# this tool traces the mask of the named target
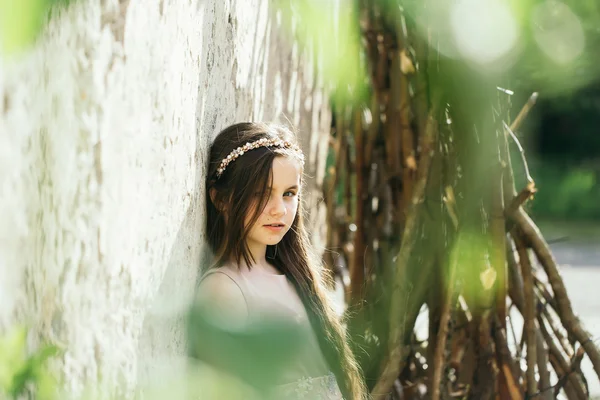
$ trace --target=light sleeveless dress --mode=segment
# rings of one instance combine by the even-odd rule
[[[251,276],[246,272],[230,266],[224,266],[206,272],[202,279],[211,274],[221,273],[229,277],[240,289],[246,301],[249,319],[259,319],[266,313],[273,313],[287,317],[292,318],[305,333],[301,336],[307,339],[301,343],[298,359],[291,363],[288,369],[282,372],[282,380],[274,389],[272,399],[294,400],[298,399],[315,400],[344,400],[334,376],[329,369],[318,343],[316,336],[309,322],[305,308],[293,286],[284,275],[278,275],[260,271],[253,271]]]

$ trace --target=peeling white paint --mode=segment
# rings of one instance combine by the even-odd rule
[[[73,394],[81,393],[87,385],[103,388],[105,393],[128,398],[137,386],[164,371],[182,367],[185,348],[182,316],[193,295],[202,256],[204,213],[204,177],[208,143],[221,128],[240,120],[289,120],[296,124],[310,161],[307,173],[318,177],[308,186],[314,189],[321,180],[329,121],[326,97],[306,54],[296,50],[276,24],[276,10],[265,0],[128,1],[106,0],[102,2],[80,1],[53,19],[38,43],[18,60],[0,60],[0,322],[0,332],[14,323],[29,323],[37,340],[48,340],[65,346],[66,352],[57,365],[64,374],[66,389]],[[316,207],[317,191],[307,199],[313,222],[321,213]]]

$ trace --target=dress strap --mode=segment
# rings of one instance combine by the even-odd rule
[[[205,272],[205,273],[200,280],[199,286],[203,280],[208,276],[213,274],[218,273],[222,274],[228,277],[239,289],[244,299],[248,312],[250,312],[250,305],[247,298],[246,292],[243,287],[244,285],[239,282],[238,278],[235,274],[228,270],[223,268],[213,268]]]

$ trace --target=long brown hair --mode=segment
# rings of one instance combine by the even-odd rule
[[[277,138],[296,144],[296,138],[290,130],[280,125],[261,123],[238,123],[225,129],[218,134],[211,147],[206,189],[207,225],[208,242],[216,258],[213,268],[233,259],[240,265],[242,258],[250,268],[254,261],[246,244],[249,227],[258,219],[268,200],[266,189],[270,184],[272,163],[276,156],[298,157],[298,153],[291,149],[275,147],[261,147],[248,152],[229,164],[221,176],[217,178],[217,170],[222,160],[235,149],[247,143],[265,138],[270,139]],[[267,245],[267,254],[271,263],[288,278],[295,287],[307,311],[311,325],[316,334],[321,349],[336,379],[345,399],[352,400],[365,399],[365,388],[359,368],[350,348],[345,332],[326,295],[319,268],[311,261],[308,238],[303,222],[302,202],[299,201],[298,211],[290,229],[276,247]],[[261,194],[256,207],[252,205],[257,192]],[[253,210],[247,223],[247,214]]]

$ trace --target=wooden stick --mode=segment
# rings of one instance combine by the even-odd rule
[[[583,327],[581,322],[574,313],[561,276],[558,269],[556,262],[547,244],[541,235],[538,228],[525,212],[521,208],[508,217],[512,218],[522,231],[525,239],[531,246],[539,261],[543,267],[547,275],[554,294],[557,305],[557,311],[563,325],[575,338],[584,348],[591,361],[598,378],[600,379],[600,352],[598,348],[594,343],[591,336]]]
[[[357,106],[354,116],[355,153],[356,157],[355,166],[355,192],[356,204],[354,221],[356,228],[354,239],[354,252],[351,273],[351,291],[352,295],[351,300],[353,306],[362,302],[364,298],[365,276],[364,253],[365,255],[365,237],[364,212],[365,196],[364,183],[365,179],[364,174],[365,169],[363,151],[364,145],[364,141],[362,117],[362,109]],[[350,198],[346,200],[350,203]]]
[[[494,338],[496,349],[496,355],[500,372],[500,376],[505,386],[506,391],[505,395],[507,395],[510,400],[516,400],[524,398],[522,397],[518,381],[519,379],[518,375],[514,375],[515,367],[507,342],[505,329],[500,327],[494,331]]]
[[[346,211],[343,225],[344,227],[344,244],[349,242],[347,241],[348,231],[347,226],[351,223],[353,214],[351,198],[352,200],[352,175],[353,165],[351,153],[351,146],[349,138],[355,128],[352,123],[354,121],[348,121],[349,128],[348,137],[344,139],[343,158],[345,164],[340,173],[343,173],[344,195],[343,200],[345,204]],[[352,259],[349,253],[349,259],[351,265],[352,263]]]
[[[566,383],[570,375],[579,369],[579,367],[585,353],[583,347],[580,347],[573,358],[570,366],[565,376],[561,377],[558,382],[555,388],[554,392],[554,396],[557,397],[559,393],[562,388]]]
[[[545,339],[546,344],[548,345],[552,363],[556,372],[559,377],[566,376],[569,369],[567,362],[548,331],[541,315],[537,316],[541,332]],[[583,400],[588,398],[581,383],[574,374],[569,374],[568,377],[569,384],[575,393],[578,399]]]
[[[400,67],[400,57],[398,51],[389,49],[392,54],[391,58],[390,73],[390,94],[387,106],[386,113],[388,120],[387,126],[388,132],[386,139],[386,148],[391,156],[390,170],[395,176],[402,177],[401,191],[399,184],[396,196],[395,213],[394,223],[399,229],[398,233],[400,233],[404,226],[406,217],[403,210],[407,210],[407,207],[410,201],[414,183],[414,174],[403,165],[403,154],[402,143],[403,135],[401,107],[403,105],[403,101],[400,81],[402,74]]]
[[[490,253],[491,264],[496,273],[496,290],[495,297],[496,309],[501,327],[506,329],[507,308],[506,307],[508,275],[506,257],[506,225],[504,209],[503,179],[503,170],[501,166],[502,158],[502,147],[504,144],[504,134],[501,138],[496,137],[496,146],[498,150],[498,164],[494,166],[492,178],[491,209],[490,233],[492,242]]]
[[[338,247],[337,238],[337,219],[335,214],[336,208],[336,189],[340,175],[339,172],[342,166],[342,161],[341,152],[343,148],[343,143],[345,135],[344,132],[345,128],[344,123],[344,113],[339,110],[335,110],[335,128],[336,136],[333,140],[333,156],[336,161],[335,166],[329,169],[329,178],[327,181],[327,187],[325,199],[326,205],[326,216],[328,223],[327,235],[326,240],[326,245],[328,249],[333,249]],[[331,251],[326,251],[324,257],[331,270],[335,271],[335,260]]]
[[[486,310],[482,312],[475,310],[472,325],[475,345],[476,361],[476,365],[474,373],[473,382],[470,393],[470,397],[476,399],[486,400],[495,398],[495,394],[498,393],[498,368],[496,364],[493,343],[493,339],[491,335],[493,323],[490,310]]]
[[[536,338],[536,342],[537,346],[536,351],[537,361],[539,380],[539,387],[543,389],[551,386],[550,381],[550,373],[548,369],[548,349],[544,344],[544,340],[539,328],[537,325],[535,330]],[[540,398],[544,400],[552,400],[553,398],[551,391],[548,390],[540,393]]]
[[[521,274],[523,279],[524,305],[524,325],[527,350],[527,393],[530,397],[537,392],[537,382],[535,378],[535,367],[537,362],[536,349],[537,351],[535,328],[535,303],[533,285],[532,270],[528,252],[522,239],[517,231],[513,236],[519,256],[519,260],[521,267]]]
[[[386,113],[386,138],[385,142],[388,161],[388,167],[393,174],[400,176],[402,171],[401,155],[400,106],[401,96],[398,81],[401,73],[399,56],[397,52],[392,52],[390,67],[390,85],[389,96],[385,111]]]
[[[393,290],[390,311],[390,331],[389,354],[383,365],[382,372],[372,392],[372,400],[381,400],[385,399],[403,366],[405,349],[403,342],[403,337],[405,329],[405,322],[402,317],[400,311],[406,295],[406,272],[408,261],[417,238],[417,215],[423,201],[429,170],[438,139],[436,118],[439,105],[437,101],[429,112],[427,128],[421,144],[422,152],[417,173],[417,178],[412,200],[409,206],[400,252],[397,258],[394,273]]]
[[[537,191],[533,182],[527,184],[525,189],[524,189],[516,196],[514,198],[510,204],[508,209],[508,213],[512,213],[524,204],[528,200],[532,198],[532,197]]]
[[[557,310],[557,305],[553,295],[550,292],[545,282],[542,281],[538,275],[538,274],[534,273],[534,282],[540,294],[547,304],[551,306],[554,310]]]
[[[551,328],[554,335],[561,345],[567,357],[571,358],[574,353],[573,348],[569,342],[568,338],[563,334],[559,326],[555,323],[555,319],[550,312],[550,308],[556,312],[557,308],[556,302],[553,296],[551,295],[546,286],[535,274],[534,279],[537,287],[538,297],[540,298],[541,308],[539,312],[543,314]]]
[[[458,252],[454,251],[451,258],[449,271],[446,280],[445,296],[443,300],[441,314],[433,364],[432,392],[431,397],[432,400],[439,400],[440,396],[440,391],[442,371],[445,363],[446,344],[449,332],[449,327],[452,305],[454,305],[456,272],[458,261]]]
[[[381,123],[381,115],[379,103],[377,99],[377,95],[372,95],[370,111],[371,113],[371,124],[369,125],[368,132],[366,140],[366,144],[364,147],[364,162],[365,168],[370,168],[372,162],[374,145],[380,129]],[[357,146],[357,151],[361,150]]]
[[[391,78],[391,106],[396,108],[394,112],[398,114],[401,141],[402,163],[403,168],[402,172],[403,176],[402,180],[403,190],[403,203],[407,205],[411,198],[413,189],[415,173],[417,166],[413,137],[413,133],[410,125],[411,119],[410,99],[409,90],[408,79],[402,68],[402,57],[406,50],[403,48],[404,42],[401,29],[399,29],[396,36],[397,38],[398,48],[392,62]]]
[[[516,209],[510,209],[507,213],[507,217],[519,226],[525,236],[526,240],[530,243],[537,257],[547,274],[557,302],[557,311],[561,320],[563,325],[583,345],[591,360],[597,375],[600,379],[600,353],[597,348],[591,340],[589,333],[585,331],[581,323],[575,316],[557,267],[554,259],[547,244],[541,235],[537,227],[520,206]],[[535,102],[538,94],[534,93],[517,118],[512,125],[504,130],[515,138],[513,131],[518,129],[519,125]],[[511,185],[514,193],[514,182],[510,165],[510,158],[507,145],[504,150],[506,154],[506,162],[509,167],[507,177],[505,189],[510,189]],[[524,157],[523,151],[521,156]]]
[[[465,355],[466,347],[470,339],[468,332],[468,327],[472,319],[472,316],[469,311],[465,301],[459,295],[457,300],[459,305],[456,309],[455,316],[456,326],[453,330],[452,338],[450,348],[450,353],[448,359],[448,365],[456,370],[457,374],[461,369],[463,359]],[[457,327],[462,327],[461,329],[457,329]]]
[[[581,398],[575,390],[573,386],[570,382],[567,382],[563,389],[568,400],[580,400]],[[561,368],[557,360],[551,355],[550,358],[550,363],[555,372],[557,376],[564,376],[564,372]],[[549,392],[552,388],[548,388]]]
[[[546,306],[542,311],[543,315],[546,319],[551,328],[552,332],[559,342],[567,357],[572,357],[574,353],[573,348],[569,342],[567,337],[562,333],[560,329],[555,322],[555,318],[553,318]]]
[[[537,100],[538,96],[538,92],[533,92],[532,94],[517,116],[513,122],[509,127],[512,132],[517,131],[520,127],[521,124],[532,108],[535,104]]]
[[[534,184],[534,181],[531,176],[530,173],[527,161],[524,150],[519,141],[517,137],[510,128],[504,121],[503,123],[504,127],[509,136],[511,137],[517,146],[520,152],[523,164],[523,167],[526,175],[526,179],[528,183],[528,186]]]
[[[524,300],[523,293],[523,281],[520,272],[520,267],[516,258],[516,249],[514,246],[514,242],[508,238],[506,245],[506,258],[508,266],[509,278],[510,283],[509,285],[510,289],[509,293],[514,305],[515,305],[518,309],[522,314]]]
[[[436,337],[437,339],[439,333],[443,299],[443,278],[437,274],[430,279],[430,287],[427,294],[428,324],[428,336],[427,347],[426,359],[431,367],[427,369],[425,376],[428,384],[428,392],[432,394],[434,383],[433,376],[435,368],[434,367],[434,360],[436,356],[437,342]],[[436,262],[439,271],[440,262]]]

